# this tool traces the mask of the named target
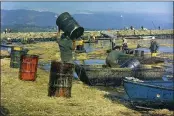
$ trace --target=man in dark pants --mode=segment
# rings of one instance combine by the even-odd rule
[[[108,54],[106,60],[106,65],[110,67],[119,67],[119,60],[125,56],[127,55],[125,54],[121,51],[119,50],[121,49],[115,48],[110,52]]]
[[[155,57],[157,54],[157,50],[158,52],[159,47],[158,43],[155,41],[155,37],[152,37],[150,48],[149,48],[151,52],[151,57]]]

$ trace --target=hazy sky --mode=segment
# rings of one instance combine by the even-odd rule
[[[103,12],[114,12],[118,11],[125,12],[134,12],[145,13],[143,12],[150,13],[158,13],[173,14],[173,2],[60,2],[56,1],[58,2],[1,2],[1,8],[4,9],[8,10],[15,9],[27,9],[41,11],[47,11],[54,12],[59,14],[66,11],[72,13],[72,14],[77,13],[84,13]]]

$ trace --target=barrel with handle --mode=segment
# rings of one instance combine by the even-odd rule
[[[21,64],[19,72],[19,77],[21,80],[30,81],[35,81],[36,79],[37,70],[38,60],[38,56],[36,55],[22,55],[21,58],[20,62],[21,60],[20,66]]]
[[[140,66],[140,62],[136,59],[132,59],[128,60],[120,66],[122,67],[120,68],[129,68],[134,69]]]
[[[61,97],[59,96],[66,97],[71,97],[71,90],[72,84],[73,72],[72,68],[73,70],[74,65],[70,63],[65,63],[54,61],[51,62],[50,74],[49,85],[48,92],[48,96],[52,96]]]
[[[57,26],[64,32],[68,34],[68,36],[72,39],[78,39],[82,34],[83,36],[84,28],[79,25],[76,21],[68,12],[65,12],[60,15],[59,16],[56,21]]]
[[[10,61],[10,67],[13,68],[19,68],[20,66],[20,61],[21,55],[27,54],[23,51],[23,48],[22,47],[14,46],[11,48],[11,52],[10,57],[11,58]]]

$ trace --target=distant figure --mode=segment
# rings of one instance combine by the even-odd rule
[[[96,38],[94,34],[92,36],[93,41],[95,41]]]
[[[8,33],[8,29],[6,27],[5,32]]]
[[[160,31],[160,26],[158,28]]]
[[[8,29],[8,33],[11,33],[11,29]]]
[[[144,30],[144,28],[145,27],[141,26],[141,29]]]
[[[12,43],[11,38],[7,38],[7,44],[11,44]]]
[[[110,40],[112,44],[112,50],[113,50],[115,46],[115,41],[116,43],[115,38],[114,38]]]
[[[130,26],[130,29],[133,30],[133,26]]]
[[[127,41],[124,37],[122,40],[123,40],[122,48],[123,52],[127,50],[128,48]]]
[[[155,37],[152,37],[150,45],[150,48],[149,48],[151,52],[151,57],[155,57],[157,54],[157,50],[158,52],[159,47],[158,43],[155,41]]]

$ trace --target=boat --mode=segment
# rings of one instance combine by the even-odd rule
[[[84,43],[97,43],[99,41],[97,40],[84,40]]]
[[[133,106],[137,107],[158,108],[163,108],[165,107],[170,109],[174,109],[174,80],[166,80],[168,81],[161,80],[145,81],[132,77],[127,77],[123,78],[123,84],[125,91],[127,94]]]
[[[130,68],[112,68],[108,67],[105,65],[77,65],[76,63],[75,68],[75,70],[80,80],[86,84],[93,86],[120,86],[122,83],[122,78],[132,76],[134,76],[140,79],[146,80],[157,79],[161,79],[165,71],[163,68],[140,68],[135,70]]]

